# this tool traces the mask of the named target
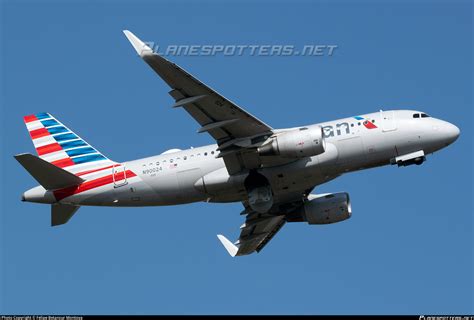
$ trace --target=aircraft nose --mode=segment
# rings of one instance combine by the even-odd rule
[[[460,129],[456,126],[450,123],[446,123],[445,127],[443,129],[445,137],[447,144],[450,144],[457,140],[460,134]]]

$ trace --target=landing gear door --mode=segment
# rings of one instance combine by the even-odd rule
[[[381,116],[382,128],[383,132],[393,131],[397,129],[397,126],[395,116],[395,112],[393,111],[383,111],[381,110],[380,112]]]
[[[125,185],[128,184],[127,178],[126,175],[126,169],[124,165],[123,165],[118,164],[113,166],[112,171],[112,176],[114,185],[114,189]]]

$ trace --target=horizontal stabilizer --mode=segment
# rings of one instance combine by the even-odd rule
[[[225,248],[232,257],[235,257],[238,251],[238,247],[235,245],[224,236],[219,234],[220,235],[217,235],[218,238],[221,242]]]
[[[77,206],[62,204],[53,204],[51,207],[51,226],[55,226],[60,225],[67,223],[74,214],[74,213],[81,207]]]
[[[13,157],[38,181],[38,183],[47,190],[51,190],[79,185],[85,180],[44,160],[31,154],[20,154]]]

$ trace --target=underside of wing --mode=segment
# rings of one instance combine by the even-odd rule
[[[221,235],[217,236],[231,256],[236,256],[247,255],[256,252],[260,252],[264,247],[276,234],[283,226],[285,223],[285,216],[283,215],[276,216],[264,214],[255,213],[253,214],[249,214],[245,222],[241,227],[241,232],[238,240],[233,245],[228,239]]]
[[[228,171],[232,174],[253,166],[255,161],[244,150],[250,145],[262,142],[272,134],[272,128],[244,110],[233,102],[227,99],[178,66],[159,55],[129,31],[125,30],[124,32],[134,48],[140,56],[172,89],[169,93],[175,100],[173,107],[182,107],[201,125],[197,132],[208,132],[216,141],[219,146],[220,156],[224,158]]]
[[[308,195],[313,188],[311,188],[302,193],[294,193],[289,197],[285,197],[285,201],[280,198],[276,198],[276,204],[266,213],[260,213],[252,210],[247,201],[243,202],[244,209],[240,214],[246,216],[245,222],[240,226],[240,234],[238,239],[234,244],[222,235],[218,235],[219,239],[231,256],[236,256],[247,255],[256,252],[260,252],[273,238],[284,225],[287,222],[291,222],[295,221],[292,213],[303,204]]]

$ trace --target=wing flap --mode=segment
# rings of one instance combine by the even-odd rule
[[[249,214],[245,222],[241,227],[241,232],[238,240],[233,245],[228,239],[221,235],[217,236],[232,257],[250,254],[254,252],[260,252],[267,243],[272,239],[285,223],[285,216],[283,215],[276,216],[257,214]]]
[[[266,218],[258,221],[248,227],[244,227],[241,232],[239,239],[239,250],[237,255],[244,255],[249,254],[255,251],[259,252],[263,247],[266,244],[270,241],[281,228],[285,223],[284,215],[279,216],[274,216],[270,218]]]

